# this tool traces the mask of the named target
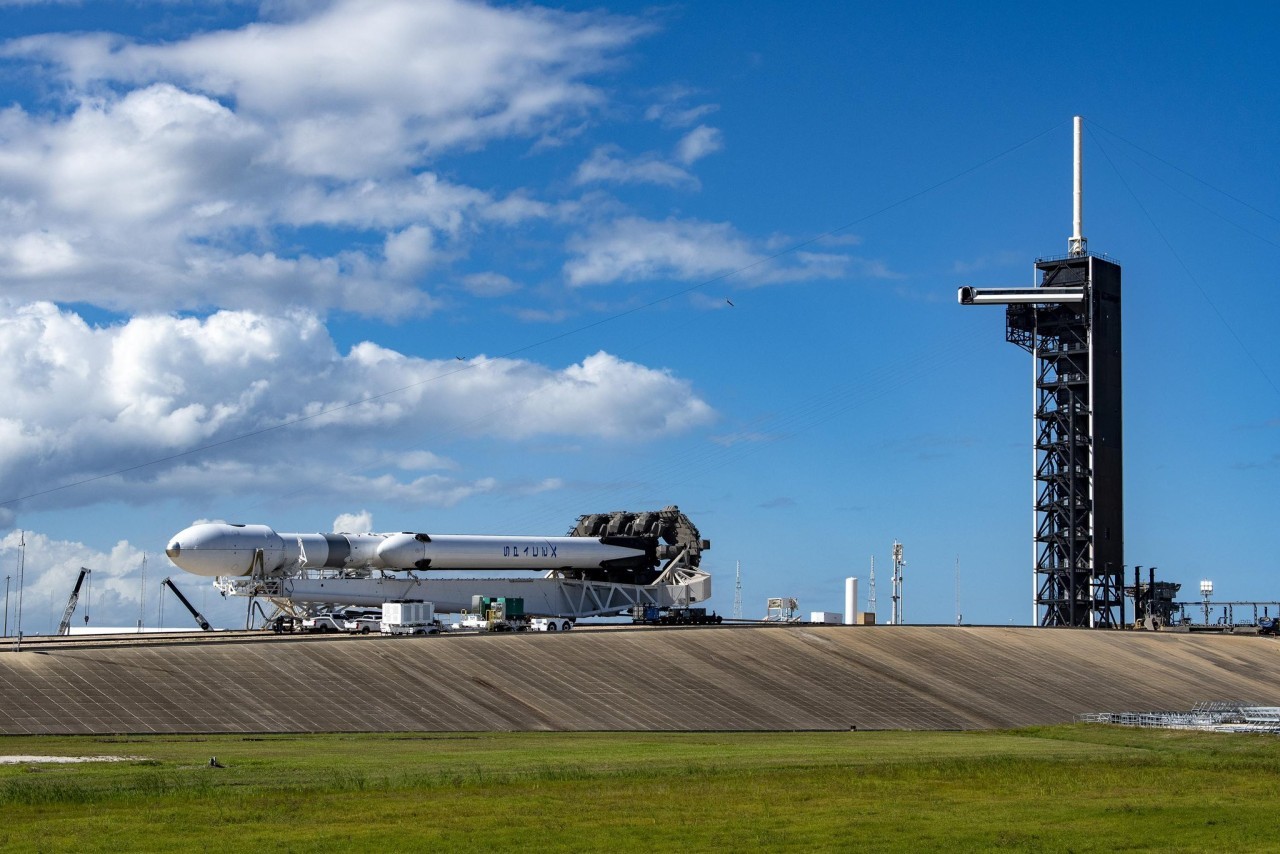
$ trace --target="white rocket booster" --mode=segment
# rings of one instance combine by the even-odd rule
[[[410,532],[390,533],[278,533],[268,526],[207,523],[186,528],[171,539],[165,551],[172,562],[184,571],[201,576],[242,576],[251,573],[256,553],[262,551],[262,568],[266,573],[303,564],[310,568],[434,569],[460,571],[516,570],[539,571],[558,569],[584,570],[615,566],[649,567],[656,563],[653,547],[633,537],[563,537],[440,535]]]

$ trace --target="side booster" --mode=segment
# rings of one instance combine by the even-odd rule
[[[295,567],[349,569],[488,571],[513,570],[536,571],[617,568],[650,569],[658,564],[655,542],[642,537],[551,537],[456,535],[431,535],[415,532],[351,534],[327,533],[277,533],[268,526],[209,523],[190,526],[174,536],[166,546],[166,554],[175,565],[189,573],[209,577],[250,575],[256,554],[261,551],[263,572],[272,573]]]

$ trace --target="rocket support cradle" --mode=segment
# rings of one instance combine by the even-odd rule
[[[682,606],[710,598],[710,576],[698,568],[700,552],[711,546],[675,506],[656,512],[583,515],[567,537],[436,535],[410,532],[356,534],[334,533],[278,533],[266,525],[199,524],[174,535],[165,551],[171,560],[187,572],[217,579],[215,585],[226,595],[268,597],[287,610],[297,610],[296,602],[371,606],[395,599],[431,600],[442,613],[469,608],[473,595],[522,597],[528,614],[555,616],[586,616],[624,613],[635,605]],[[438,577],[435,572],[499,572],[512,570],[545,573],[536,578]],[[414,571],[431,570],[429,578],[414,576]]]

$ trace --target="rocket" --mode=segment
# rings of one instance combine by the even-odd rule
[[[637,536],[555,537],[488,535],[442,535],[413,532],[381,533],[278,533],[264,524],[202,523],[186,528],[172,537],[164,551],[173,563],[186,572],[205,577],[250,575],[259,551],[262,555],[262,571],[269,574],[299,568],[480,571],[520,570],[525,571],[620,569],[648,569],[658,565],[655,540]]]

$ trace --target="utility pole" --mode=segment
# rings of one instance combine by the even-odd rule
[[[9,602],[9,596],[11,576],[7,574],[6,578],[5,601],[4,626],[3,636],[8,637]]]
[[[137,630],[140,634],[143,628],[145,607],[145,577],[147,561],[145,553],[142,558],[141,568],[140,595],[140,604],[139,617],[137,626]]]
[[[25,559],[25,534],[23,530],[20,534],[20,550],[18,568],[18,598],[15,622],[15,630],[17,638],[14,651],[21,651],[22,627],[21,623],[23,598]]]

